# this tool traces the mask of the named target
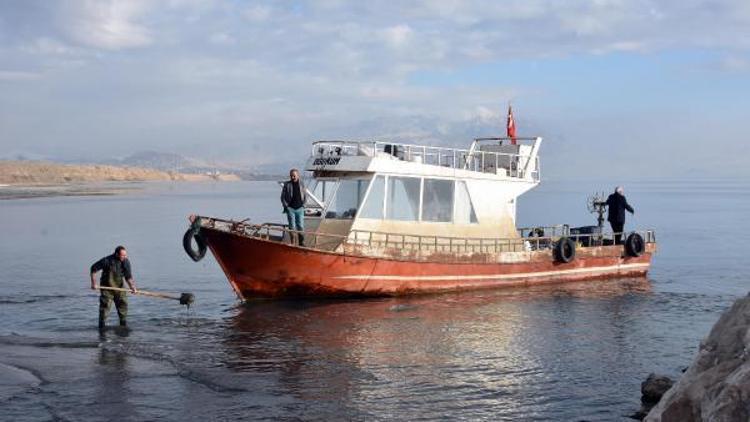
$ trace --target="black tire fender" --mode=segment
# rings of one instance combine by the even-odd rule
[[[183,247],[188,256],[194,261],[197,262],[204,258],[207,250],[207,246],[205,241],[200,233],[198,228],[190,227],[185,233],[183,237]],[[193,249],[192,240],[194,239],[198,249]]]
[[[633,232],[627,238],[625,242],[625,251],[628,256],[634,257],[638,257],[642,255],[645,251],[645,242],[642,236],[638,233]]]
[[[576,251],[576,246],[575,242],[571,239],[567,237],[561,237],[555,245],[554,250],[554,254],[556,261],[564,263],[569,263],[575,259]]]

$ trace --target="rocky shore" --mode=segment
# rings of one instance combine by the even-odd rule
[[[658,403],[648,414],[644,420],[648,422],[691,421],[750,421],[750,295],[736,301],[731,308],[722,315],[705,340],[701,343],[698,354],[691,365],[677,382],[663,395]]]
[[[229,174],[210,175],[206,174],[191,174],[175,172],[168,172],[152,169],[133,167],[123,167],[104,165],[69,165],[38,161],[0,161],[0,185],[30,185],[59,185],[73,183],[123,181],[210,181],[216,180],[225,181],[233,181],[240,180],[238,176]]]

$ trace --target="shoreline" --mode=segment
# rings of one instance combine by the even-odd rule
[[[141,180],[73,182],[56,184],[43,183],[27,184],[0,185],[0,201],[27,199],[36,199],[58,197],[111,196],[127,194],[146,190],[149,184],[158,183],[197,183],[218,182],[212,179],[210,180],[174,180],[170,181],[158,180]]]
[[[126,186],[125,183],[147,183],[146,182],[90,182],[59,184],[30,184],[0,185],[0,201],[4,200],[25,199],[43,198],[67,196],[111,196],[141,190],[141,186]]]
[[[0,200],[23,199],[62,196],[109,196],[140,189],[140,187],[127,184],[154,182],[227,182],[240,181],[239,176],[232,174],[196,174],[172,172],[136,167],[122,167],[107,165],[73,165],[39,161],[14,161],[0,160]]]
[[[200,174],[184,173],[173,171],[165,171],[147,168],[91,164],[74,165],[40,161],[14,161],[0,160],[0,187],[21,186],[38,186],[42,185],[53,186],[63,185],[71,183],[98,182],[180,181],[237,181],[241,180],[239,176],[232,174]]]

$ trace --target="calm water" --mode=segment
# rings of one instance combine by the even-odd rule
[[[750,289],[744,270],[747,250],[739,230],[750,210],[750,189],[746,181],[626,183],[626,195],[637,212],[626,225],[656,228],[660,247],[648,280],[629,279],[538,288],[358,301],[262,301],[240,307],[212,256],[193,264],[180,248],[189,212],[263,221],[281,221],[277,184],[266,182],[211,184],[150,184],[140,191],[109,197],[69,197],[0,201],[0,370],[10,371],[33,386],[24,389],[0,387],[0,420],[234,420],[238,418],[286,420],[311,419],[387,420],[621,420],[639,407],[640,383],[652,370],[675,376],[690,363],[699,343],[723,310]],[[174,302],[130,296],[130,335],[109,331],[102,340],[96,331],[97,295],[88,288],[88,266],[111,251],[117,243],[127,245],[138,285],[143,289],[194,293],[198,301],[189,313]],[[519,225],[566,223],[586,226],[594,221],[585,208],[585,197],[595,190],[611,189],[610,184],[550,181],[520,199]]]

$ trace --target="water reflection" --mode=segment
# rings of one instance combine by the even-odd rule
[[[488,411],[529,416],[553,403],[601,396],[602,383],[632,360],[632,319],[651,291],[651,284],[646,278],[540,286],[529,288],[373,300],[337,301],[253,302],[243,307],[228,322],[224,339],[225,365],[238,372],[278,373],[282,390],[305,401],[329,403],[349,416],[396,411],[399,417],[428,417],[430,404],[438,404],[445,412],[447,403],[454,402],[465,415],[486,416]],[[597,377],[591,377],[590,366],[602,365]]]
[[[130,419],[137,415],[136,408],[130,400],[130,393],[128,385],[134,374],[127,354],[120,351],[113,351],[102,347],[95,361],[100,370],[94,371],[94,401],[96,409],[90,409],[91,413],[107,420],[117,420]]]

